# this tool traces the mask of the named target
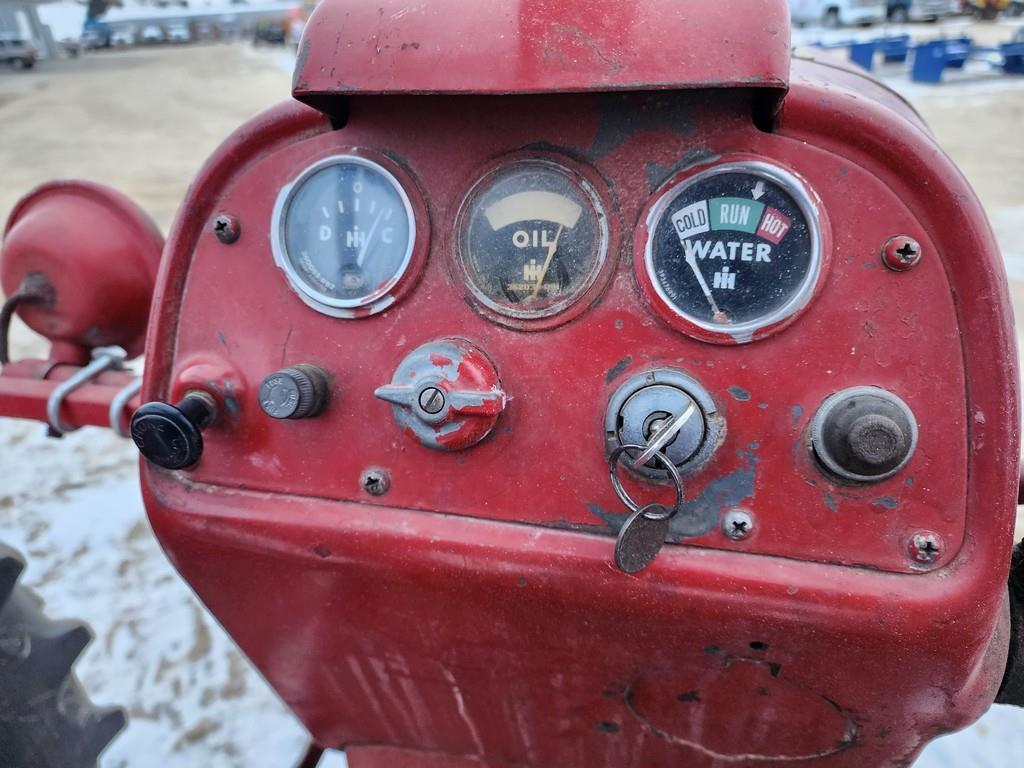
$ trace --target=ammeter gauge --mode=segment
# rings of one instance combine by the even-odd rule
[[[595,282],[606,260],[608,245],[608,224],[601,202],[588,182],[582,176],[554,163],[545,161],[513,162],[487,174],[472,190],[460,216],[459,260],[464,275],[475,298],[486,307],[504,316],[529,320],[557,315],[582,298]]]
[[[669,189],[651,210],[648,219],[648,235],[643,264],[657,301],[692,334],[707,340],[730,339],[735,342],[750,342],[757,331],[783,323],[809,303],[821,271],[822,245],[817,210],[802,183],[791,174],[764,162],[729,163],[700,173]]]
[[[393,302],[393,290],[410,266],[416,235],[415,219],[408,195],[394,175],[381,165],[363,157],[344,155],[325,159],[308,168],[291,184],[282,189],[275,210],[272,238],[276,260],[303,301],[319,311],[337,317],[354,317],[382,311]]]

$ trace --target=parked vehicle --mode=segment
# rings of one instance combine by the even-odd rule
[[[36,48],[28,41],[19,35],[15,34],[0,33],[0,64],[6,64],[16,69],[30,69],[35,65],[38,55]]]
[[[61,55],[67,58],[77,58],[81,52],[81,42],[80,38],[68,37],[60,40],[58,43],[59,50]]]
[[[112,29],[108,24],[92,19],[86,21],[83,27],[81,42],[82,48],[89,50],[94,50],[111,47]]]
[[[166,32],[166,38],[169,43],[184,43],[191,42],[192,38],[191,32],[187,23],[183,22],[172,22],[167,25]]]
[[[206,41],[218,39],[220,35],[219,30],[212,24],[208,22],[197,22],[195,25],[193,39],[197,41]]]
[[[888,0],[888,19],[895,23],[905,23],[909,21],[927,21],[934,22],[946,16],[956,13],[958,9],[957,0]]]
[[[794,23],[801,25],[819,23],[830,28],[834,28],[845,25],[860,25],[865,26],[882,22],[887,18],[888,10],[887,3],[883,0],[789,0],[790,11]]]
[[[129,26],[116,29],[111,35],[111,45],[114,47],[127,47],[135,44],[137,31],[134,26]]]
[[[254,36],[254,45],[266,44],[271,45],[285,45],[287,41],[286,38],[286,31],[284,25],[280,23],[261,22],[256,25]]]
[[[152,44],[165,42],[166,38],[164,31],[159,25],[151,24],[143,27],[139,38],[142,43],[147,44]]]

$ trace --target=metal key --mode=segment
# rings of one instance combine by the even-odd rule
[[[671,520],[681,510],[684,499],[684,492],[681,478],[677,469],[663,452],[655,452],[652,457],[666,470],[673,482],[676,492],[676,504],[671,508],[662,504],[654,503],[641,507],[631,498],[619,480],[617,472],[620,460],[625,453],[642,454],[648,447],[637,445],[624,445],[614,449],[609,458],[609,475],[613,488],[618,496],[632,513],[620,530],[615,547],[615,563],[623,572],[633,574],[642,571],[652,562],[664,545],[669,532]]]
[[[671,510],[661,504],[650,504],[633,513],[622,527],[616,540],[614,557],[616,565],[625,573],[634,574],[643,570],[653,561],[664,545],[668,534],[671,518]]]
[[[666,446],[674,439],[689,420],[697,411],[696,403],[691,401],[690,405],[677,417],[666,419],[662,425],[651,435],[647,442],[647,447],[640,456],[632,460],[632,469],[638,469],[647,464],[656,454],[661,453]]]

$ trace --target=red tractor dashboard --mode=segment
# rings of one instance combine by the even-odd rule
[[[909,273],[888,270],[878,254],[892,233],[906,233],[931,255],[938,250],[922,224],[888,183],[841,156],[753,126],[747,100],[658,94],[643,95],[484,97],[417,104],[417,99],[378,98],[353,104],[347,124],[246,159],[203,216],[229,211],[242,225],[240,240],[225,246],[208,226],[188,254],[171,366],[172,401],[195,385],[187,371],[199,361],[234,369],[224,380],[228,417],[205,433],[205,459],[186,475],[189,483],[356,502],[373,509],[394,507],[614,535],[628,513],[606,479],[606,441],[621,441],[624,419],[647,420],[644,402],[608,408],[619,389],[645,390],[643,378],[661,370],[687,376],[708,400],[698,418],[708,422],[674,458],[685,475],[686,501],[671,536],[690,544],[908,572],[922,570],[905,552],[916,531],[930,530],[945,543],[939,565],[956,557],[966,520],[966,399],[959,331],[950,283],[939,258],[925,259]],[[879,482],[850,484],[815,460],[809,444],[814,416],[833,392],[875,386],[901,399],[923,429],[906,467]],[[435,356],[393,382],[418,397],[435,373],[448,388],[464,355],[478,355],[492,379],[469,390],[502,392],[492,414],[431,422],[421,405],[380,397],[406,359],[424,345],[438,345]],[[316,366],[330,378],[329,402],[313,419],[274,419],[261,408],[263,378],[296,364]],[[742,543],[724,536],[719,521],[735,507],[756,512],[756,527]],[[716,323],[683,256],[690,249],[709,287],[731,317]],[[705,231],[680,241],[671,214],[691,209],[706,221]],[[374,467],[385,468],[391,487],[380,497],[368,492],[361,478]],[[757,226],[772,217],[790,227],[777,244]],[[542,277],[547,252],[557,244],[559,261]],[[410,112],[418,115],[416,132],[402,131]],[[462,339],[456,352],[442,346],[443,339]],[[673,407],[652,401],[651,414]]]
[[[775,765],[795,761],[841,766],[909,765],[929,738],[974,721],[996,697],[1006,672],[1011,627],[1006,588],[1018,479],[1017,361],[1005,277],[984,211],[910,106],[872,80],[823,63],[791,59],[785,3],[589,2],[582,17],[557,0],[366,5],[326,0],[310,18],[296,68],[295,97],[244,125],[211,157],[185,200],[163,254],[148,330],[145,381],[130,432],[145,456],[141,479],[152,526],[176,567],[322,746],[346,748],[351,766]],[[94,418],[86,402],[69,397],[65,417]]]

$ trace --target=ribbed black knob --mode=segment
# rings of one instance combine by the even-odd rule
[[[313,417],[323,410],[328,398],[328,376],[323,370],[315,366],[302,364],[280,370],[266,377],[261,384],[259,390],[259,400],[261,408],[269,417],[276,419],[299,419]]]
[[[137,410],[131,419],[131,436],[142,455],[150,462],[165,469],[177,470],[189,467],[197,463],[203,454],[203,441],[201,431],[213,421],[216,415],[216,405],[212,397],[204,393],[190,393],[176,405],[158,402],[146,403]]]

